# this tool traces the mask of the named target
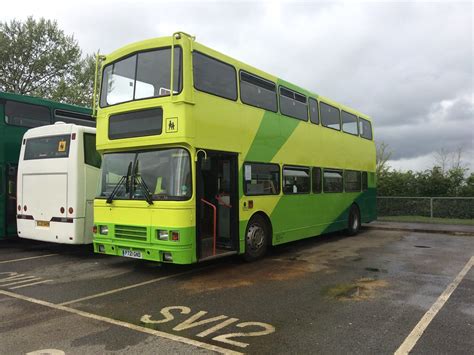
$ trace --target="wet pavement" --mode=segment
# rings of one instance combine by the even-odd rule
[[[265,258],[252,264],[235,257],[189,266],[161,265],[144,261],[93,254],[90,246],[67,246],[17,240],[0,242],[0,353],[21,354],[43,349],[55,349],[69,354],[114,353],[193,353],[197,352],[242,353],[394,353],[437,300],[474,256],[474,237],[371,229],[364,229],[358,236],[350,237],[338,234],[317,237],[273,248]],[[474,346],[474,269],[470,268],[414,345],[412,353],[471,353]]]

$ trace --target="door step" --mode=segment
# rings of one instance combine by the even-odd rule
[[[214,255],[209,256],[199,259],[199,262],[204,261],[206,261],[228,256],[233,255],[235,255],[239,253],[236,251],[224,251],[220,253],[218,252]]]

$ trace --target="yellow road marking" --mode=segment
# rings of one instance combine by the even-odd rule
[[[0,261],[0,264],[15,262],[27,260],[30,260],[40,258],[48,257],[58,255],[60,254],[46,254],[48,255],[43,255],[30,257],[15,259],[10,260]]]
[[[448,286],[431,307],[425,314],[398,349],[395,353],[395,355],[402,355],[407,354],[411,351],[426,329],[430,323],[434,318],[447,301],[451,295],[465,276],[469,271],[474,264],[474,256],[472,256],[465,266],[452,282]]]
[[[224,348],[176,335],[143,327],[125,322],[98,315],[75,309],[61,305],[59,305],[48,302],[21,295],[8,291],[0,290],[0,294],[17,299],[40,305],[54,309],[63,311],[81,316],[87,318],[119,326],[155,336],[201,348],[223,354],[243,354],[241,353]]]

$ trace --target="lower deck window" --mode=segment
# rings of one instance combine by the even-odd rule
[[[283,167],[283,192],[286,194],[294,194],[309,193],[310,189],[310,181],[309,168],[299,167]]]
[[[360,192],[361,190],[361,173],[358,171],[354,171],[346,170],[345,173],[345,191],[348,192]]]
[[[244,191],[245,195],[275,195],[280,193],[280,180],[279,182],[280,170],[279,165],[275,164],[253,163],[244,163]]]
[[[338,170],[326,169],[324,171],[324,192],[342,192],[343,190],[343,174],[342,170]]]

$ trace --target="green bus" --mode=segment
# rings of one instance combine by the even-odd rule
[[[375,149],[370,118],[366,115],[236,60],[198,43],[189,35],[179,32],[172,36],[142,41],[124,47],[106,56],[99,57],[102,66],[100,94],[97,107],[97,148],[104,156],[98,197],[94,201],[94,251],[99,253],[181,264],[187,264],[234,254],[241,254],[249,261],[263,256],[268,247],[339,230],[347,230],[349,234],[357,233],[361,224],[376,219]]]
[[[95,121],[91,116],[92,111],[88,108],[65,104],[29,96],[4,92],[0,92],[0,239],[16,235],[16,195],[17,169],[21,144],[23,135],[29,128],[52,124],[58,121],[95,127]]]

